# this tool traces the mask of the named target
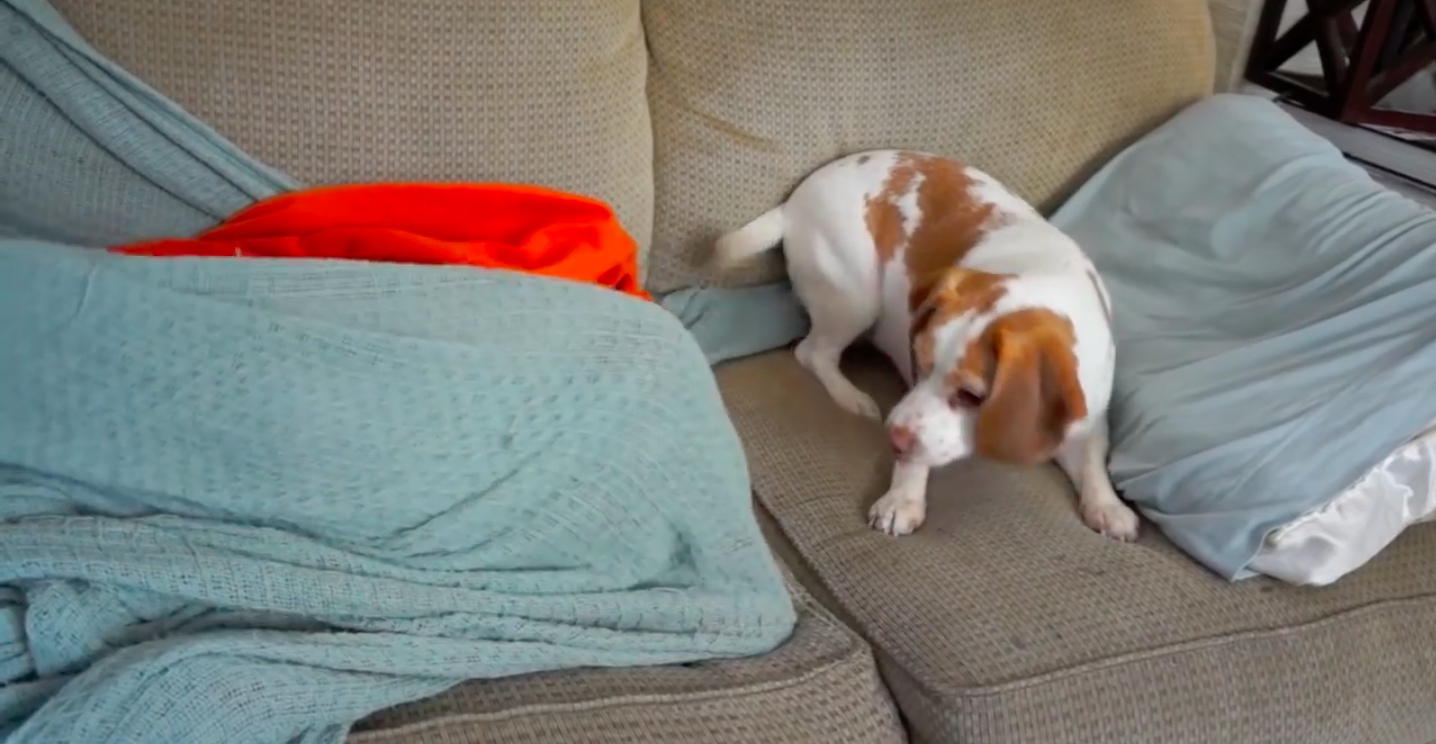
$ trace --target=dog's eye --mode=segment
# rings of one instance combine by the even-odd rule
[[[977,408],[982,404],[983,398],[979,395],[965,388],[961,388],[951,395],[948,400],[949,405],[954,408],[965,409]]]

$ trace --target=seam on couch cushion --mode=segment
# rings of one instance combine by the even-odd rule
[[[800,614],[800,631],[805,625],[809,634],[829,637],[834,633],[842,635],[843,643],[815,659],[816,664],[794,676],[677,693],[618,694],[559,703],[539,703],[480,713],[448,713],[407,724],[355,732],[347,739],[354,744],[377,744],[381,742],[450,741],[450,737],[503,725],[527,726],[527,718],[551,723],[560,718],[578,716],[577,727],[599,721],[594,717],[617,711],[623,721],[621,731],[649,731],[657,708],[676,712],[667,715],[696,717],[721,728],[722,721],[742,717],[721,707],[732,704],[758,719],[785,705],[851,716],[852,733],[835,741],[863,744],[878,741],[896,744],[904,739],[896,708],[881,683],[870,649],[857,633],[837,620],[788,576],[789,585]],[[808,728],[786,718],[770,733],[783,742],[795,731],[782,731],[782,725],[797,726],[796,735],[807,736]],[[520,741],[553,741],[543,730],[525,731]],[[715,707],[698,714],[691,708],[706,705]],[[741,658],[726,663],[743,663]],[[553,724],[564,729],[563,722]]]
[[[1375,614],[1405,609],[1419,605],[1429,610],[1432,620],[1436,622],[1436,595],[1423,595],[1416,597],[1381,601],[1297,625],[1253,631],[1239,632],[1118,655],[1055,671],[1013,681],[966,688],[952,688],[951,694],[958,698],[975,698],[995,696],[1009,692],[1063,681],[1093,672],[1138,664],[1158,659],[1173,657],[1305,633],[1348,622],[1357,622]]]
[[[843,676],[856,672],[847,667],[862,666],[860,662],[866,654],[855,655],[846,654],[794,678],[707,691],[652,695],[634,695],[600,698],[579,702],[532,705],[481,714],[455,714],[391,728],[360,732],[350,737],[351,742],[359,744],[451,725],[459,726],[507,720],[532,715],[550,715],[580,713],[602,709],[696,703],[714,700],[734,700],[806,685],[824,676]]]

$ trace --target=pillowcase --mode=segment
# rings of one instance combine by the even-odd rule
[[[1116,486],[1178,546],[1225,578],[1237,579],[1254,574],[1252,563],[1270,535],[1324,508],[1436,419],[1436,213],[1378,185],[1332,146],[1263,98],[1221,94],[1191,107],[1115,157],[1052,218],[1087,250],[1113,295],[1118,358],[1111,416],[1113,446],[1110,467]],[[1376,500],[1371,509],[1349,512],[1352,520],[1395,520],[1404,526],[1399,500]]]
[[[1269,533],[1249,566],[1254,571],[1297,584],[1326,585],[1365,564],[1410,525],[1436,518],[1436,421],[1427,429],[1381,461],[1355,484],[1332,500]]]

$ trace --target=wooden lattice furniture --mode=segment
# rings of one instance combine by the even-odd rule
[[[1384,97],[1436,60],[1436,0],[1367,0],[1361,20],[1356,17],[1363,4],[1360,0],[1307,0],[1308,12],[1283,33],[1279,27],[1288,0],[1266,0],[1251,47],[1246,74],[1248,80],[1284,96],[1312,112],[1346,123],[1396,128],[1419,132],[1436,133],[1436,115],[1431,112],[1410,112],[1375,108]],[[1315,44],[1320,60],[1322,74],[1310,76],[1280,69],[1308,44]]]

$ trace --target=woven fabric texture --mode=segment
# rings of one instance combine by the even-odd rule
[[[767,654],[791,637],[796,611],[753,518],[743,453],[702,353],[676,319],[655,305],[608,289],[505,271],[342,261],[140,258],[37,241],[0,240],[0,422],[0,735],[7,744],[102,742],[113,744],[339,743],[351,723],[384,708],[437,694],[466,680],[584,667],[634,667]]]
[[[646,0],[642,13],[650,50],[649,97],[654,125],[656,204],[649,288],[661,292],[710,280],[700,268],[714,239],[778,204],[806,173],[839,155],[877,147],[904,147],[960,157],[990,172],[1035,204],[1050,208],[1106,156],[1173,112],[1210,91],[1212,84],[1212,42],[1205,0],[845,0]],[[750,284],[780,278],[780,258],[724,278],[727,284]]]
[[[455,744],[462,742],[510,744],[901,744],[906,738],[892,703],[879,677],[869,648],[857,635],[832,617],[799,586],[790,582],[799,621],[790,640],[770,654],[749,659],[702,662],[681,666],[569,671],[469,683],[437,697],[386,711],[359,724],[349,744]]]
[[[566,2],[415,0],[322,0],[298,3],[285,0],[158,2],[151,0],[52,0],[74,27],[101,52],[207,123],[252,156],[309,184],[409,181],[485,181],[535,184],[594,197],[609,203],[645,253],[649,241],[652,208],[651,129],[644,96],[645,50],[637,0],[579,0]]]
[[[0,0],[0,155],[0,237],[28,237],[97,247],[206,229],[238,209],[296,185],[288,177],[251,160],[203,124],[99,54],[75,33],[45,0]]]
[[[755,491],[841,612],[872,642],[885,678],[917,741],[971,744],[1145,742],[1168,744],[1377,744],[1430,742],[1436,731],[1436,524],[1414,527],[1365,567],[1331,588],[1314,592],[1259,578],[1233,586],[1195,564],[1146,524],[1139,542],[1127,546],[1100,537],[1081,525],[1069,484],[1056,468],[1016,469],[972,461],[935,472],[927,524],[914,535],[894,540],[866,528],[865,510],[885,490],[890,473],[889,447],[880,425],[841,412],[791,354],[783,350],[718,367],[720,387],[747,449]],[[886,364],[871,355],[857,355],[847,371],[886,408],[897,400],[901,383]]]

